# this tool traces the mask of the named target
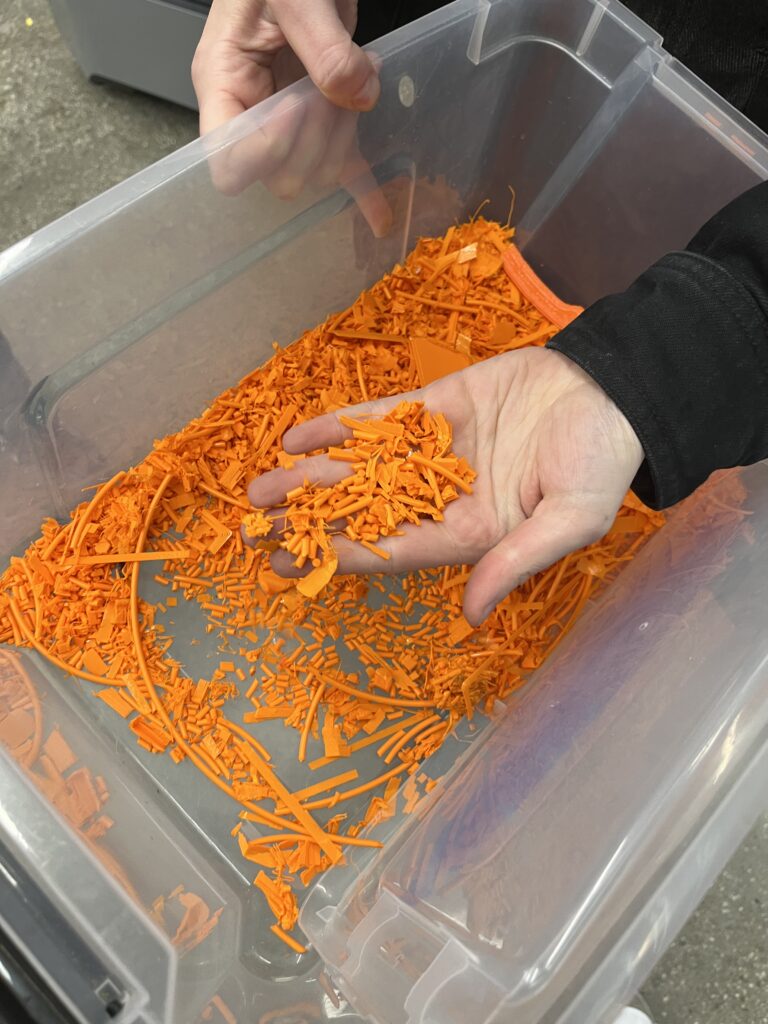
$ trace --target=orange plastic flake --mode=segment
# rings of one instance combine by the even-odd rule
[[[69,798],[69,810],[74,824],[79,827],[99,811],[101,807],[101,801],[94,786],[93,779],[87,768],[83,767],[71,773],[67,780],[65,788]]]
[[[0,741],[13,752],[21,748],[32,739],[34,732],[34,718],[32,713],[22,708],[18,708],[6,714],[0,722]]]
[[[82,663],[89,672],[98,675],[107,675],[108,667],[104,660],[96,649],[91,647],[85,651],[82,661]]]
[[[562,329],[583,312],[583,307],[567,304],[561,301],[544,283],[524,258],[515,244],[511,243],[504,253],[503,264],[506,273],[517,288],[544,318],[557,329]]]
[[[305,577],[298,581],[296,588],[304,597],[315,598],[328,584],[335,573],[338,566],[338,558],[330,541],[324,562],[318,567],[313,570]]]
[[[421,387],[450,374],[466,368],[470,365],[471,359],[468,352],[450,348],[426,338],[412,338],[410,342],[412,355]]]
[[[51,731],[43,746],[43,750],[54,766],[60,774],[64,774],[76,763],[77,759],[69,746],[59,731],[55,729]]]
[[[306,952],[306,948],[278,925],[274,923],[271,927],[272,932],[276,935],[296,953],[301,954]]]
[[[246,535],[251,538],[262,538],[267,536],[271,531],[274,525],[272,519],[259,509],[245,516],[243,520],[243,525]]]

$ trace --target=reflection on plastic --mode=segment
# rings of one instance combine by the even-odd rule
[[[221,145],[218,131],[203,141],[209,145],[209,163],[212,180],[218,191],[234,197],[258,181],[278,198],[292,202],[308,189],[323,189],[342,186],[354,199],[375,237],[385,237],[392,226],[392,213],[368,164],[361,155],[357,137],[358,114],[336,107],[308,82],[305,89],[294,91],[278,100],[268,115],[248,134]]]
[[[0,449],[14,438],[17,429],[16,424],[18,408],[29,387],[29,381],[22,367],[15,357],[6,339],[0,333],[0,411]]]

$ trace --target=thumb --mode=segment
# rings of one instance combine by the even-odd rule
[[[349,32],[341,20],[334,0],[315,0],[311,4],[304,0],[273,0],[271,8],[285,38],[304,66],[315,85],[334,104],[348,109],[361,111],[371,109],[378,99],[380,88],[377,74],[370,59],[352,40]]]
[[[533,574],[547,568],[564,556],[601,538],[610,527],[618,507],[605,508],[605,495],[568,495],[547,496],[538,505],[531,516],[510,532],[477,563],[465,588],[463,613],[470,624],[477,627],[508,594]]]

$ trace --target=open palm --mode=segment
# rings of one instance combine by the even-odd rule
[[[378,543],[392,554],[387,562],[343,537],[336,540],[340,573],[395,572],[453,564],[475,564],[465,590],[464,612],[471,624],[479,624],[499,601],[531,574],[545,568],[564,555],[600,538],[609,528],[643,458],[642,447],[627,420],[596,383],[567,358],[551,350],[531,349],[497,356],[438,381],[405,397],[424,402],[429,409],[443,413],[454,427],[453,451],[466,458],[478,474],[473,491],[445,508],[444,521],[405,526],[403,536],[382,538]],[[346,475],[344,465],[315,454],[288,470],[275,470],[251,482],[248,497],[255,507],[278,507],[289,490],[303,482],[330,484]],[[352,434],[332,413],[299,425],[285,434],[283,447],[296,455],[336,445]],[[400,395],[344,411],[355,417],[380,416],[404,398]],[[289,554],[279,551],[273,557],[273,567],[284,575],[295,575]]]

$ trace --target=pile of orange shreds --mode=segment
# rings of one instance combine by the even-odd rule
[[[339,563],[331,539],[332,527],[387,561],[389,553],[375,544],[380,537],[399,535],[399,526],[406,522],[417,524],[425,517],[441,522],[445,506],[458,498],[459,492],[470,493],[475,474],[465,461],[451,452],[452,428],[441,413],[431,414],[421,403],[403,402],[378,420],[358,421],[342,415],[340,421],[354,433],[342,446],[328,448],[328,458],[350,465],[350,475],[333,486],[310,485],[308,481],[286,494],[287,508],[274,517],[259,509],[243,518],[246,535],[257,540],[269,536],[275,526],[283,537],[279,545],[295,557],[296,568],[303,569],[308,560],[314,568],[296,584],[299,594],[315,599],[335,573]]]
[[[61,669],[93,684],[93,693],[125,718],[142,747],[192,764],[241,808],[234,833],[244,855],[261,869],[255,879],[276,917],[275,933],[300,953],[302,946],[290,933],[297,916],[296,888],[343,858],[350,845],[377,845],[359,832],[391,813],[395,798],[411,811],[433,784],[420,769],[423,761],[449,738],[458,719],[489,708],[521,685],[569,631],[588,601],[661,525],[662,518],[629,497],[607,537],[524,583],[475,631],[460,614],[467,567],[417,572],[386,586],[377,578],[332,577],[318,599],[272,572],[266,552],[243,547],[239,528],[248,509],[246,486],[253,476],[290,461],[281,450],[281,435],[298,421],[341,407],[406,391],[445,372],[507,350],[545,343],[573,313],[543,289],[510,244],[513,231],[478,218],[435,239],[422,239],[410,257],[340,313],[327,319],[216,400],[182,431],[157,443],[143,462],[100,486],[63,525],[50,519],[22,558],[14,558],[0,581],[0,641],[33,648]],[[208,679],[191,679],[183,670],[162,616],[173,613],[178,593],[201,608],[222,659]],[[287,730],[278,752],[281,764],[307,760],[310,744],[323,751],[309,758],[307,785],[291,792],[259,738],[260,725],[278,720]],[[147,573],[165,588],[169,598],[154,606],[141,598],[138,584]],[[355,755],[364,748],[379,755],[382,770],[361,780]],[[329,767],[332,775],[314,783],[311,772]],[[353,655],[360,668],[344,669]]]

